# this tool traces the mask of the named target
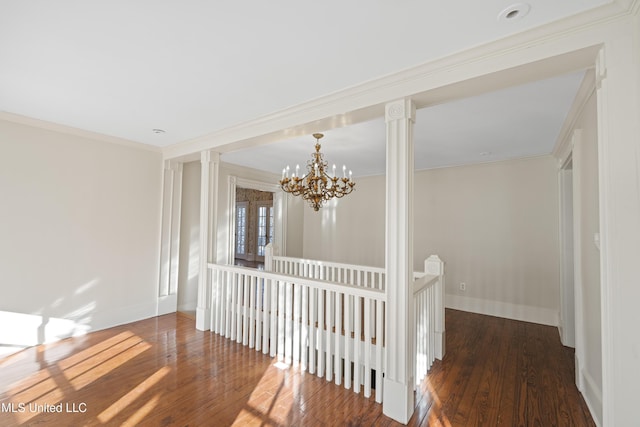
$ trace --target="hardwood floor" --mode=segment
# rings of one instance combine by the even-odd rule
[[[382,405],[296,368],[282,367],[270,358],[212,333],[195,330],[194,320],[179,314],[172,314],[117,327],[48,345],[34,347],[0,360],[0,425],[53,425],[57,426],[104,425],[199,426],[255,425],[269,426],[400,425],[382,414]],[[447,355],[441,363],[437,361],[416,395],[417,410],[408,424],[414,426],[595,426],[573,382],[573,351],[561,346],[556,328],[456,311],[447,310]]]

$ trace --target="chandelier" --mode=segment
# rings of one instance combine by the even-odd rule
[[[328,165],[320,151],[321,146],[319,141],[324,135],[320,133],[316,133],[312,136],[316,138],[315,151],[312,155],[311,160],[307,162],[307,174],[300,176],[299,165],[296,165],[295,172],[290,172],[289,166],[283,169],[280,184],[283,190],[296,196],[302,196],[316,212],[323,206],[325,202],[333,198],[341,198],[353,191],[355,184],[352,179],[352,173],[350,170],[347,177],[346,166],[343,165],[341,178],[336,175],[336,167],[334,163],[331,176],[326,172]]]

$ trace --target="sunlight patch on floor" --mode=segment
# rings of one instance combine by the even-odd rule
[[[129,426],[134,427],[140,425],[141,421],[157,406],[162,394],[158,393],[146,403],[137,411],[122,424],[122,426]]]
[[[60,368],[64,370],[81,362],[89,359],[93,356],[104,351],[109,349],[113,346],[128,339],[135,335],[129,331],[125,331],[108,339],[79,352],[76,353],[62,360],[57,363]]]
[[[276,362],[267,369],[252,392],[244,408],[240,411],[233,424],[236,426],[253,425],[282,425],[287,424],[287,418],[299,392],[299,376],[292,373],[290,366],[282,362]],[[273,392],[274,387],[277,383],[277,391]]]
[[[12,395],[10,401],[16,408],[23,404],[24,411],[14,412],[19,424],[25,423],[38,414],[38,410],[31,410],[29,405],[54,405],[62,401],[64,397],[64,392],[59,388],[57,383],[51,378],[47,378],[29,387],[25,388],[20,392]]]
[[[13,408],[26,409],[13,411],[19,424],[25,424],[33,417],[44,410],[36,409],[38,405],[52,406],[57,405],[64,401],[65,395],[64,389],[70,384],[76,391],[106,375],[151,347],[151,345],[130,331],[126,331],[61,360],[54,365],[42,369],[9,385],[6,390]],[[101,414],[106,422],[142,393],[154,385],[166,375],[170,368],[163,367],[133,390],[115,403]],[[136,412],[130,419],[133,426],[157,405],[160,396],[156,396]],[[56,375],[62,371],[62,377]],[[16,360],[24,359],[16,356]]]
[[[84,361],[77,365],[64,371],[64,375],[70,382],[75,390],[79,390],[112,371],[143,352],[151,348],[150,344],[143,341],[141,338],[135,336],[103,352],[96,355],[89,360]]]
[[[127,393],[98,415],[98,419],[103,423],[107,423],[115,416],[131,404],[148,390],[156,384],[168,374],[171,370],[168,366],[164,366],[143,381]]]

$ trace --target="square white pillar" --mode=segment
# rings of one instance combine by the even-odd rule
[[[219,159],[219,153],[211,151],[202,151],[201,156],[201,190],[200,213],[200,264],[198,286],[198,297],[196,315],[196,329],[205,331],[211,329],[211,284],[209,276],[208,263],[216,261],[216,244],[215,233],[217,226],[217,222]]]
[[[387,309],[385,342],[386,352],[383,409],[384,414],[398,421],[406,424],[414,412],[414,384],[413,359],[414,355],[412,286],[413,278],[413,203],[414,169],[413,125],[415,118],[415,106],[410,99],[402,99],[386,104],[385,114],[387,127],[386,206],[386,283]]]

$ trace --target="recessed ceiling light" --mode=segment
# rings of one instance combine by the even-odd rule
[[[490,151],[484,151],[486,152],[481,152],[480,155],[483,156],[488,156],[492,154],[494,154]]]
[[[530,4],[524,3],[516,3],[509,6],[502,11],[498,16],[498,21],[512,21],[517,20],[522,18],[528,14],[531,8]]]
[[[165,130],[161,129],[159,129],[155,128],[157,129],[152,129],[152,132],[156,134],[160,134],[165,133]]]

